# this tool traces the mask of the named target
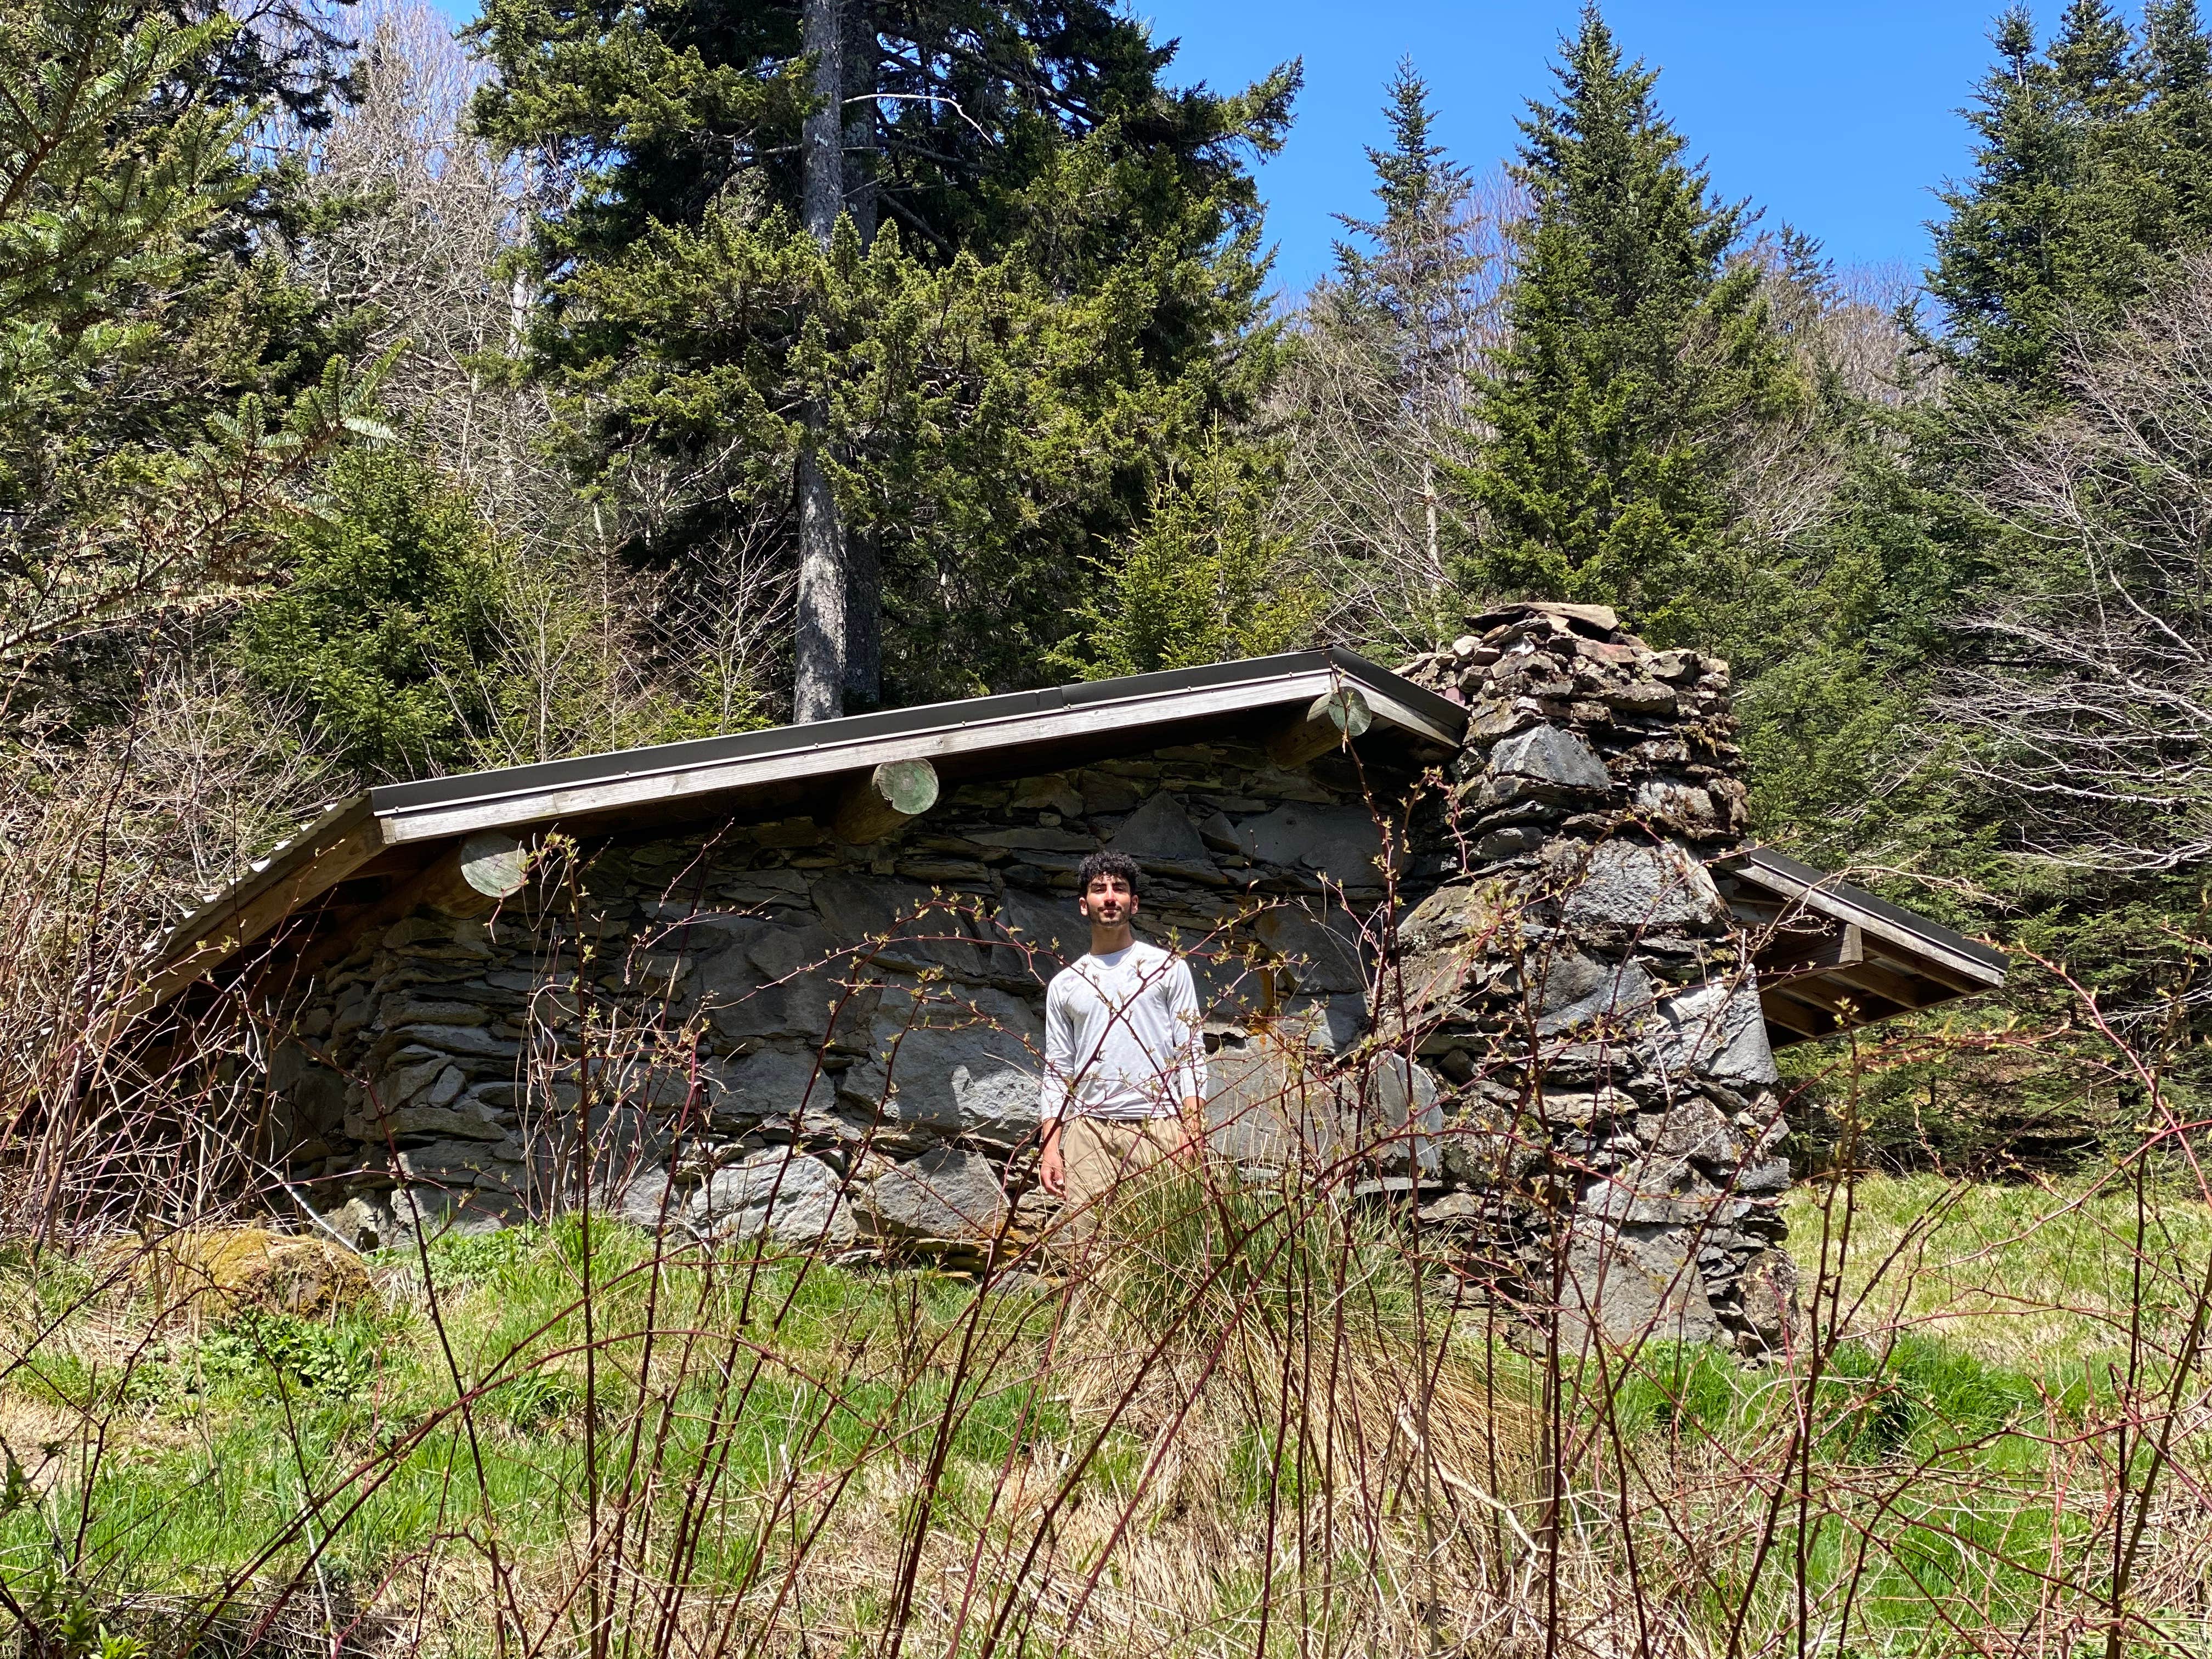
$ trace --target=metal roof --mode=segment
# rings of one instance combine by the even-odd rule
[[[1346,649],[1333,647],[910,708],[605,754],[380,787],[339,802],[171,931],[155,946],[156,967],[136,1006],[150,1006],[229,957],[386,848],[590,813],[692,801],[759,785],[858,772],[892,760],[955,757],[1100,733],[1133,732],[1211,715],[1302,705],[1347,684],[1362,691],[1377,722],[1455,748],[1465,729],[1466,709]]]

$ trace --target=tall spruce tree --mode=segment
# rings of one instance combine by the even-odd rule
[[[2154,283],[2172,252],[2212,234],[2212,94],[2208,94],[2208,42],[2193,0],[2148,6],[2138,40],[2102,0],[2072,0],[2047,48],[2038,52],[2032,19],[2024,7],[2005,12],[1992,34],[2000,59],[1983,82],[1969,118],[1978,139],[1972,176],[1945,188],[1928,288],[1948,325],[1936,349],[1971,385],[2042,407],[2058,397],[2057,356],[2069,337],[2106,331]]]
[[[1173,54],[1104,0],[929,0],[907,6],[840,0],[836,76],[803,50],[802,22],[826,0],[683,0],[660,8],[491,0],[477,35],[501,72],[478,108],[484,129],[518,149],[553,155],[567,187],[538,219],[534,256],[543,295],[530,339],[534,366],[566,395],[579,462],[610,485],[647,465],[682,483],[634,550],[642,560],[684,561],[689,550],[739,536],[778,545],[795,566],[810,457],[834,495],[839,528],[879,562],[886,701],[947,696],[1035,681],[1066,629],[1072,586],[1100,546],[1127,544],[1173,457],[1189,457],[1250,410],[1270,372],[1274,343],[1260,314],[1259,208],[1248,161],[1280,142],[1297,72],[1290,67],[1237,96],[1173,88],[1164,79]],[[810,214],[802,154],[842,132],[843,210],[823,240],[818,194]],[[823,120],[830,82],[844,88],[842,124]],[[861,630],[875,596],[852,596]]]
[[[1803,395],[1768,319],[1759,269],[1732,258],[1748,219],[1743,206],[1721,202],[1651,96],[1657,73],[1624,58],[1599,11],[1589,6],[1558,70],[1559,101],[1531,105],[1516,174],[1530,196],[1531,214],[1517,232],[1518,263],[1504,301],[1512,337],[1486,386],[1480,412],[1491,434],[1459,483],[1483,522],[1461,577],[1478,594],[1601,601],[1631,606],[1655,638],[1694,635],[1699,615],[1730,588],[1734,511],[1725,484],[1739,445]]]

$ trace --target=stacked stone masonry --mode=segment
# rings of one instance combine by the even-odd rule
[[[1795,1288],[1779,1205],[1789,1180],[1777,1079],[1746,939],[1705,867],[1736,846],[1747,815],[1726,663],[1688,650],[1651,651],[1600,606],[1514,607],[1402,672],[1469,708],[1468,730],[1451,792],[1416,822],[1425,887],[1398,927],[1410,1046],[1455,1093],[1443,1158],[1458,1190],[1423,1212],[1466,1230],[1474,1257],[1527,1292],[1535,1291],[1611,1334],[1725,1341],[1753,1352],[1781,1343],[1793,1317]]]
[[[1754,1347],[1778,1338],[1790,1297],[1780,1257],[1775,1077],[1745,953],[1703,864],[1733,845],[1744,813],[1723,664],[1646,649],[1599,612],[1522,607],[1407,671],[1472,711],[1468,745],[1443,775],[1396,772],[1338,753],[1285,771],[1255,742],[1176,746],[1048,775],[950,787],[934,808],[875,844],[849,847],[805,817],[542,846],[529,886],[502,904],[419,912],[362,939],[288,1006],[271,1071],[295,1183],[338,1229],[386,1240],[423,1222],[505,1220],[589,1200],[648,1225],[842,1250],[926,1250],[975,1260],[990,1240],[1033,1234],[1049,1212],[1030,1181],[1044,982],[1088,942],[1073,903],[1076,865],[1100,846],[1131,852],[1145,868],[1144,931],[1189,951],[1206,1003],[1216,1152],[1249,1169],[1286,1169],[1413,1207],[1468,1274],[1540,1299],[1559,1261],[1571,1316]]]

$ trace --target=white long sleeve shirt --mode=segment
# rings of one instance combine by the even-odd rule
[[[1125,950],[1105,956],[1085,955],[1055,975],[1048,988],[1045,1024],[1045,1061],[1039,1113],[1047,1123],[1070,1113],[1125,1121],[1173,1116],[1185,1098],[1204,1098],[1206,1078],[1199,1006],[1188,964],[1158,946],[1138,940]]]

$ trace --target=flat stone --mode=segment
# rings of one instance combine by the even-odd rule
[[[401,993],[384,998],[379,1006],[379,1020],[386,1027],[416,1024],[455,1026],[482,1025],[488,1017],[486,1007],[477,1003],[420,997],[411,993]]]
[[[1595,1340],[1617,1345],[1651,1340],[1700,1343],[1725,1340],[1726,1330],[1711,1305],[1696,1262],[1690,1255],[1692,1235],[1687,1230],[1619,1225],[1587,1218],[1576,1219],[1566,1246],[1561,1314],[1561,1343],[1583,1348]]]
[[[872,877],[825,875],[812,884],[812,899],[836,947],[869,946],[866,954],[878,961],[897,961],[945,967],[955,972],[973,975],[982,971],[982,952],[966,935],[960,918],[919,884]],[[1085,849],[1095,844],[1085,836],[1079,843]]]
[[[1539,1110],[1541,1121],[1549,1125],[1588,1127],[1600,1121],[1609,1121],[1633,1114],[1637,1103],[1623,1091],[1608,1086],[1589,1091],[1556,1090],[1547,1086],[1542,1089]]]
[[[1535,1025],[1538,1036],[1553,1036],[1601,1021],[1610,1021],[1625,1028],[1624,1035],[1638,1028],[1655,1003],[1655,988],[1651,978],[1638,961],[1632,957],[1619,963],[1598,963],[1601,972],[1593,988],[1572,1000],[1540,1014]]]
[[[344,1132],[356,1139],[378,1143],[386,1137],[428,1136],[498,1142],[514,1133],[513,1118],[475,1100],[464,1099],[451,1104],[405,1106],[379,1117],[349,1114],[344,1121]]]
[[[1691,1095],[1669,1103],[1662,1111],[1648,1114],[1638,1122],[1638,1135],[1659,1156],[1690,1159],[1717,1166],[1731,1166],[1743,1157],[1748,1143],[1723,1112],[1701,1096]]]
[[[1298,907],[1285,905],[1261,909],[1252,920],[1251,932],[1273,956],[1288,965],[1299,991],[1310,993],[1355,993],[1366,989],[1366,975],[1355,924],[1341,909],[1331,908],[1320,920]]]
[[[1427,896],[1399,923],[1400,945],[1409,953],[1426,953],[1461,947],[1486,948],[1505,940],[1512,905],[1502,885],[1491,882],[1456,884],[1443,887]]]
[[[765,1118],[786,1116],[808,1109],[828,1109],[836,1095],[835,1079],[826,1073],[819,1073],[813,1054],[768,1047],[740,1059],[722,1061],[701,1070],[711,1114],[717,1124],[757,1122]]]
[[[1672,689],[1654,680],[1638,680],[1607,690],[1601,696],[1607,707],[1621,713],[1649,716],[1673,714],[1677,709],[1677,696]]]
[[[1036,850],[1081,853],[1095,850],[1098,844],[1095,837],[1073,830],[1048,826],[1024,826],[1005,829],[976,830],[968,837],[981,847],[1014,850]]]
[[[1753,1165],[1742,1170],[1735,1181],[1734,1190],[1737,1195],[1744,1197],[1775,1197],[1788,1190],[1790,1183],[1790,1167],[1787,1159],[1777,1158]]]
[[[1491,751],[1487,769],[1494,775],[1528,778],[1568,791],[1602,792],[1611,789],[1611,777],[1595,751],[1579,735],[1550,725],[1539,725],[1499,741]]]
[[[465,1187],[488,1179],[496,1185],[505,1185],[511,1177],[511,1160],[495,1155],[498,1149],[476,1139],[446,1139],[399,1151],[398,1169],[404,1180]]]
[[[1747,975],[1739,980],[1717,980],[1669,997],[1657,1006],[1661,1022],[1654,1032],[1655,1055],[1662,1070],[1675,1077],[1710,1077],[1728,1084],[1764,1085],[1779,1080],[1756,987]]]
[[[1364,997],[1358,994],[1300,995],[1286,999],[1280,1012],[1278,1027],[1285,1039],[1296,1041],[1324,1054],[1340,1054],[1351,1049],[1368,1030],[1369,1016]]]
[[[881,1175],[868,1188],[863,1204],[878,1232],[891,1237],[982,1238],[996,1236],[1007,1203],[1002,1182],[991,1164],[979,1154],[954,1147],[939,1147]]]
[[[1045,809],[1057,811],[1067,817],[1079,817],[1086,811],[1083,796],[1076,791],[1064,774],[1049,774],[1022,780],[1016,784],[1009,805],[1017,809]]]
[[[691,1196],[685,1208],[686,1219],[702,1236],[721,1243],[763,1239],[789,1247],[843,1249],[855,1242],[858,1228],[851,1204],[844,1199],[842,1177],[823,1159],[772,1147],[720,1170]]]
[[[1310,868],[1349,888],[1367,888],[1380,885],[1382,878],[1376,862],[1383,849],[1379,829],[1369,813],[1361,808],[1291,803],[1237,825],[1237,837],[1247,856],[1266,864]]]
[[[1631,930],[1716,924],[1726,919],[1726,908],[1711,878],[1692,853],[1672,842],[1653,844],[1610,840],[1593,850],[1580,883],[1567,897],[1563,917],[1569,927],[1601,926]]]
[[[1188,866],[1211,865],[1205,842],[1179,801],[1165,790],[1151,794],[1115,830],[1109,844],[1115,851],[1126,853],[1141,864],[1162,860]]]
[[[1717,817],[1712,799],[1703,787],[1676,781],[1654,779],[1639,783],[1634,793],[1632,805],[1637,811],[1686,827],[1710,830],[1715,826]]]

